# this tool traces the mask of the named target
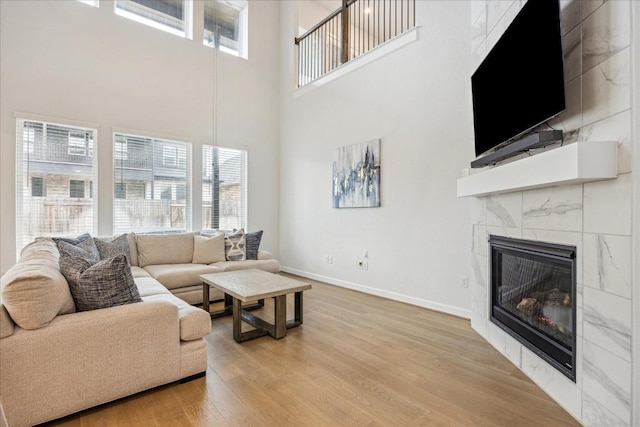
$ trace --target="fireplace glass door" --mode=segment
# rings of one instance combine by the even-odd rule
[[[570,378],[575,380],[575,281],[575,247],[496,236],[490,236],[492,295],[491,320]]]

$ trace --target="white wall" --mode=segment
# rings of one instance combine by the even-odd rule
[[[98,186],[99,219],[98,234],[105,235],[112,233],[112,133],[114,128],[134,129],[146,134],[166,135],[193,142],[193,206],[201,206],[201,144],[211,144],[213,140],[214,92],[214,51],[202,45],[202,29],[196,26],[193,40],[184,39],[114,15],[112,0],[101,0],[99,9],[74,1],[0,1],[0,8],[0,110],[1,182],[0,187],[1,213],[1,271],[6,271],[15,261],[15,113],[19,112],[98,124],[99,181]],[[279,54],[278,37],[279,15],[278,1],[249,2],[249,61],[218,53],[218,143],[222,146],[249,150],[249,229],[265,229],[262,247],[278,253],[278,62],[273,60]],[[201,209],[193,209],[193,229],[201,229]],[[201,22],[203,11],[202,2],[195,2],[194,22]]]
[[[281,161],[280,246],[281,263],[287,270],[352,288],[462,315],[468,315],[469,302],[468,289],[461,288],[460,281],[469,262],[470,219],[465,202],[456,199],[456,181],[462,168],[468,167],[473,151],[469,69],[470,54],[469,2],[419,1],[415,5],[418,40],[321,87],[294,93],[294,24],[282,27]],[[332,161],[336,147],[381,138],[381,208],[333,209],[331,196]],[[296,18],[295,2],[282,2],[282,23]],[[369,270],[359,270],[356,265],[366,249],[369,253]],[[324,263],[324,255],[333,255],[333,264]]]

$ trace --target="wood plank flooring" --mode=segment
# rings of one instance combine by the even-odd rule
[[[467,320],[301,278],[312,283],[313,289],[304,292],[304,325],[289,331],[284,339],[276,340],[268,336],[240,344],[233,342],[231,317],[213,320],[212,333],[208,338],[208,367],[206,377],[183,384],[171,384],[64,418],[49,425],[74,427],[109,426],[481,426],[579,426],[574,419],[506,359],[472,330]],[[266,304],[263,315],[268,320],[270,304]]]

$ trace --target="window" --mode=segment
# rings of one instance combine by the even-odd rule
[[[82,180],[70,180],[69,189],[69,197],[72,198],[84,198],[85,182]]]
[[[162,146],[163,151],[162,164],[166,167],[177,167],[177,147],[171,146]]]
[[[93,155],[92,150],[93,148],[90,142],[90,135],[86,132],[72,131],[69,133],[68,154],[75,156],[80,156]]]
[[[203,145],[202,167],[203,171],[202,204],[203,230],[227,230],[247,228],[247,151]]]
[[[121,133],[115,133],[114,138],[114,233],[133,231],[140,233],[157,232],[163,233],[191,230],[191,199],[190,195],[191,171],[191,144],[185,142]]]
[[[34,197],[43,197],[44,195],[44,185],[43,178],[41,177],[31,177],[31,196]]]
[[[97,208],[93,198],[84,199],[84,189],[85,181],[96,181],[97,174],[96,160],[93,155],[93,148],[97,133],[95,129],[74,127],[61,124],[19,118],[16,122],[16,231],[16,246],[18,254],[24,245],[40,235],[76,235],[86,232],[94,233],[97,228]],[[82,145],[85,155],[79,156],[71,154],[79,145],[78,137],[82,134]]]
[[[204,45],[218,49],[221,51],[245,58],[247,58],[248,2],[245,0],[205,0],[204,7],[204,36],[203,41]]]
[[[190,25],[191,19],[191,1],[181,0],[115,0],[115,10],[116,14],[149,26],[186,38],[192,38]]]

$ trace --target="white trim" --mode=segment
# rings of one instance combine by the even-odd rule
[[[632,160],[632,260],[640,260],[640,76],[640,1],[630,1],[631,5],[631,91],[631,141],[633,141]],[[631,351],[632,359],[631,425],[640,425],[640,262],[632,262],[632,347]]]
[[[319,78],[305,85],[294,90],[293,95],[294,99],[303,95],[334,80],[350,73],[408,44],[418,40],[418,25],[409,30],[385,42],[373,49],[344,64],[339,66],[330,72]]]
[[[333,285],[392,300],[405,303],[467,319],[470,319],[471,311],[457,307],[436,302],[413,297],[389,291],[382,290],[359,284],[316,274],[307,272],[284,266],[282,266],[281,271]]]

